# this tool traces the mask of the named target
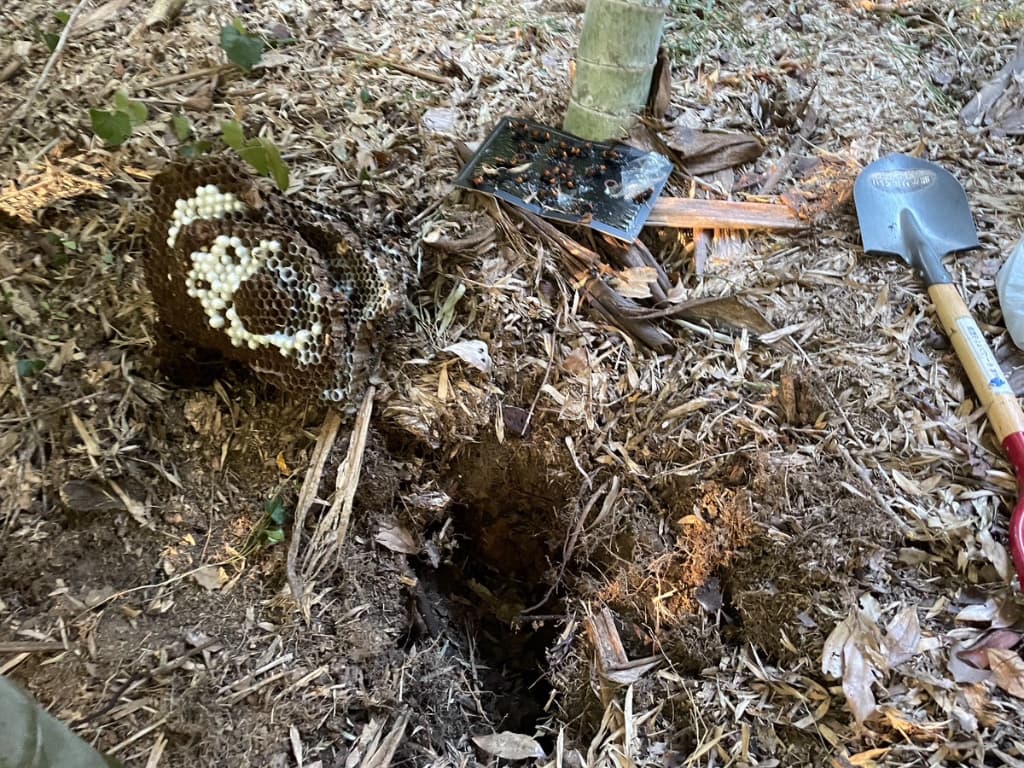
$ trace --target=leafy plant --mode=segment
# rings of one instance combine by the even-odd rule
[[[54,20],[58,21],[57,31],[45,31],[37,27],[36,32],[37,37],[44,43],[51,52],[55,50],[59,42],[61,33],[68,22],[70,18],[70,13],[63,11],[59,11],[52,14]]]
[[[289,515],[279,491],[266,502],[262,516],[250,532],[241,550],[244,556],[261,549],[279,544],[285,540],[285,534],[284,527],[288,521]]]
[[[271,545],[279,543],[283,541],[285,537],[283,526],[286,524],[288,516],[287,511],[280,497],[276,496],[265,504],[265,517],[266,523],[262,533],[266,543]]]
[[[37,359],[17,359],[16,366],[17,375],[21,378],[28,378],[33,376],[42,371],[45,367],[45,362]]]
[[[262,38],[246,31],[240,20],[236,19],[233,24],[222,27],[220,34],[220,45],[230,61],[246,71],[251,71],[260,61],[265,48],[265,44]]]
[[[171,117],[173,133],[181,144],[179,151],[184,157],[196,157],[206,153],[212,148],[211,142],[195,138],[193,126],[185,115],[175,112]]]
[[[90,109],[89,114],[93,132],[109,146],[120,146],[131,134],[134,128],[145,122],[148,117],[148,109],[145,104],[130,99],[125,91],[120,90],[115,93],[113,110],[102,110]]]
[[[193,130],[191,123],[187,117],[178,113],[172,114],[172,124],[175,135],[180,142],[185,142],[191,137]]]
[[[238,121],[232,120],[221,123],[222,136],[226,144],[261,175],[273,178],[280,191],[285,191],[289,184],[289,172],[276,145],[269,140],[261,137],[246,139],[242,126]]]

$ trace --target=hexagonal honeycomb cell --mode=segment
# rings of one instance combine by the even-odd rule
[[[222,156],[169,164],[153,180],[150,193],[152,209],[144,263],[147,282],[155,302],[165,339],[180,351],[203,349],[245,364],[261,378],[287,392],[315,394],[332,403],[347,406],[367,380],[379,360],[380,338],[398,307],[401,287],[397,272],[360,244],[354,234],[326,206],[296,202],[262,186],[234,160]]]

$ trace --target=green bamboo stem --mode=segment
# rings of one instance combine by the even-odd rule
[[[569,104],[563,120],[563,130],[589,140],[600,141],[620,138],[626,134],[646,102],[659,47],[667,2],[663,0],[588,0],[576,60],[576,69]]]

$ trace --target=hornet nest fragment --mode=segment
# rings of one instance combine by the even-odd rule
[[[328,208],[295,202],[262,187],[235,162],[227,158],[208,158],[168,164],[152,181],[152,216],[147,233],[146,278],[160,317],[162,342],[189,355],[199,348],[247,365],[262,379],[287,392],[314,393],[335,404],[355,400],[379,360],[381,335],[398,307],[401,288],[396,275],[360,244],[351,230]]]

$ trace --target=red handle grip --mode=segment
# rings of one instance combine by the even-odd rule
[[[1024,432],[1016,432],[1007,436],[1003,441],[1003,447],[1010,462],[1014,467],[1018,481],[1018,499],[1011,515],[1008,530],[1009,546],[1021,588],[1024,589]]]

